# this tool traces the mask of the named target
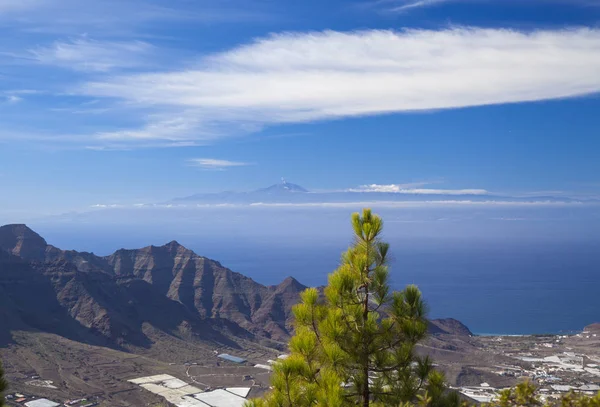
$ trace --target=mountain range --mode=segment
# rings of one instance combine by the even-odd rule
[[[92,253],[63,250],[49,244],[39,235],[24,224],[0,226],[0,314],[3,322],[0,328],[0,346],[11,342],[11,332],[16,330],[48,332],[81,342],[125,349],[135,347],[150,348],[162,334],[188,341],[198,341],[234,345],[237,338],[283,348],[292,331],[292,306],[299,301],[299,295],[306,287],[290,276],[276,286],[265,286],[222,266],[219,262],[200,256],[174,241],[161,246],[150,246],[133,250],[121,249],[108,256],[98,256]],[[470,335],[468,329],[458,322],[451,320],[432,321],[430,328],[431,333],[456,333]]]
[[[49,244],[39,235],[24,225],[7,225],[0,228],[0,309],[3,314],[0,336],[7,340],[12,329],[31,329],[56,333],[74,339],[117,346],[129,345],[149,347],[152,340],[143,332],[146,324],[171,335],[214,341],[227,341],[230,336],[249,338],[259,337],[280,341],[289,338],[291,326],[291,307],[298,299],[299,294],[305,287],[290,276],[277,286],[265,286],[224,267],[218,262],[198,255],[173,241],[161,247],[151,246],[135,250],[119,250],[109,256],[97,256],[91,253],[61,250]]]

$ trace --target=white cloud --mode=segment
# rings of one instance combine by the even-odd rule
[[[0,102],[4,102],[4,103],[13,105],[22,102],[24,99],[24,95],[33,95],[38,93],[37,91],[29,90],[21,90],[17,89],[15,90],[9,90],[3,91],[5,92],[0,91]]]
[[[112,204],[95,204],[90,206],[92,207],[90,208],[115,208],[124,207],[124,205]]]
[[[542,206],[546,207],[583,206],[597,206],[597,203],[568,202],[550,201],[496,201],[492,200],[486,201],[456,200],[445,200],[441,201],[373,201],[351,202],[332,202],[310,203],[267,203],[259,202],[250,204],[251,207],[302,207],[309,208],[313,207],[344,208],[370,207],[379,208],[392,208],[437,207],[461,207],[465,206],[472,207],[531,207]]]
[[[414,9],[431,7],[447,3],[471,3],[475,4],[480,3],[494,3],[495,0],[379,0],[371,3],[371,6],[379,8],[382,7],[385,11],[393,13],[401,13],[408,12]],[[530,3],[537,2],[540,7],[550,4],[565,4],[571,6],[578,6],[582,7],[599,6],[600,2],[597,0],[529,0]],[[502,0],[496,2],[514,5],[521,5],[525,3],[521,0]]]
[[[453,1],[451,0],[400,0],[400,1],[396,2],[400,4],[390,8],[389,11],[397,12],[401,12],[406,11],[410,9],[416,8],[427,7],[446,2]]]
[[[174,147],[184,147],[206,145],[228,135],[223,133],[219,127],[207,117],[203,117],[202,112],[190,111],[175,111],[168,109],[160,114],[151,114],[144,118],[146,122],[142,127],[130,129],[121,129],[98,132],[91,135],[80,135],[76,136],[88,142],[87,149],[104,150],[127,150],[137,147],[147,148]],[[251,131],[254,129],[246,129],[243,124],[236,129],[241,132]]]
[[[18,103],[23,100],[22,97],[21,97],[14,95],[10,95],[6,96],[7,103],[11,104],[15,104]]]
[[[205,58],[201,67],[183,68],[177,71],[122,75],[82,84],[75,92],[96,98],[108,98],[155,111],[185,111],[194,116],[202,117],[202,127],[210,127],[215,136],[231,133],[230,125],[249,131],[264,125],[288,122],[302,122],[364,115],[442,109],[554,99],[592,94],[600,91],[600,29],[581,28],[524,32],[505,29],[453,28],[439,31],[426,30],[337,32],[333,31],[274,35],[234,49]],[[136,130],[114,133],[113,138],[135,139]],[[193,140],[197,129],[190,128],[185,135]]]
[[[30,89],[17,89],[13,90],[10,90],[5,93],[7,93],[15,95],[32,95],[43,94],[44,92],[45,91]]]
[[[216,208],[336,208],[354,209],[363,207],[380,208],[458,208],[465,207],[470,208],[474,207],[481,208],[501,208],[520,207],[524,208],[541,207],[597,207],[599,203],[589,202],[531,201],[495,201],[447,200],[435,201],[369,201],[347,202],[323,202],[301,203],[267,203],[263,202],[247,203],[223,203],[211,204],[207,203],[189,204],[135,204],[131,205],[97,204],[91,207],[96,208],[133,208],[175,210],[182,210]],[[503,218],[495,220],[519,220],[514,218]],[[436,220],[444,220],[442,217]]]
[[[246,166],[249,165],[248,163],[217,159],[205,158],[196,158],[188,160],[190,165],[206,169],[221,170],[232,167]]]
[[[399,184],[376,184],[362,185],[356,188],[352,188],[342,191],[345,192],[398,192],[399,190],[416,188],[421,187],[428,185],[441,183],[441,180],[435,180],[433,181],[427,181],[415,182]]]
[[[371,184],[369,185],[364,185],[358,188],[348,190],[351,192],[377,192],[390,193],[407,194],[430,195],[486,195],[490,193],[483,189],[437,189],[413,188],[404,184],[389,184],[387,185]]]
[[[196,142],[186,141],[174,141],[172,142],[161,142],[155,143],[151,142],[141,143],[137,145],[137,147],[148,148],[171,148],[192,147],[196,147],[202,145]],[[113,143],[115,144],[108,143],[110,144],[96,145],[88,145],[83,148],[94,151],[129,151],[133,149],[132,145],[121,143]]]
[[[99,140],[112,141],[158,140],[171,141],[180,141],[186,138],[188,133],[200,127],[198,121],[191,117],[183,115],[166,118],[152,118],[147,125],[142,128],[134,130],[121,130],[97,133],[94,137]]]
[[[148,58],[153,50],[153,46],[145,42],[139,41],[97,41],[86,38],[79,38],[66,42],[55,42],[52,46],[33,49],[29,51],[38,62],[49,65],[54,65],[66,68],[83,71],[95,71],[104,72],[119,68],[130,68],[142,65],[148,62]]]

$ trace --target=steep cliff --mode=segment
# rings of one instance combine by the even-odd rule
[[[299,299],[299,294],[305,287],[290,277],[280,285],[267,287],[224,267],[220,263],[198,255],[174,241],[159,247],[151,246],[135,250],[119,250],[110,256],[102,257],[83,252],[64,251],[47,244],[43,238],[23,224],[0,227],[0,287],[3,303],[2,312],[13,321],[1,327],[6,339],[8,330],[28,328],[59,333],[64,336],[85,340],[101,340],[117,345],[151,346],[151,339],[144,334],[144,323],[172,335],[190,335],[200,340],[227,341],[224,334],[249,338],[262,337],[284,342],[289,337],[291,326],[291,306]]]

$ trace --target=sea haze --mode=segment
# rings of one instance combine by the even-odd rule
[[[430,317],[454,317],[467,324],[473,332],[484,334],[513,334],[554,333],[577,330],[600,319],[600,218],[597,206],[576,205],[554,206],[451,206],[391,208],[374,204],[374,209],[386,220],[385,237],[392,245],[391,273],[393,288],[400,288],[407,284],[418,284],[430,305]],[[287,207],[115,208],[31,222],[30,226],[53,244],[64,249],[84,250],[104,255],[120,248],[136,248],[152,244],[161,245],[174,239],[201,255],[220,261],[223,265],[265,284],[277,284],[290,274],[304,284],[313,286],[325,284],[329,273],[337,266],[341,252],[351,244],[350,213],[361,208],[349,205],[342,208],[304,207]]]

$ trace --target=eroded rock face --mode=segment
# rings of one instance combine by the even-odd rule
[[[154,286],[157,290],[168,298],[181,304],[189,311],[204,319],[227,320],[254,334],[278,340],[284,340],[289,337],[291,324],[291,305],[298,301],[300,292],[307,288],[298,283],[289,285],[288,279],[278,286],[266,287],[247,277],[223,267],[219,262],[200,256],[174,241],[159,247],[152,246],[136,250],[120,250],[107,258],[109,269],[114,275],[139,278]]]
[[[473,335],[469,328],[459,321],[455,319],[451,318],[447,318],[443,319],[438,319],[429,321],[429,333],[436,335],[437,334],[447,334],[461,336],[471,336]]]
[[[103,257],[84,252],[64,251],[47,244],[45,240],[24,225],[10,225],[0,228],[0,250],[5,254],[0,273],[0,288],[7,292],[6,297],[14,300],[15,315],[21,315],[20,323],[33,329],[47,330],[48,326],[41,321],[54,321],[57,314],[61,314],[60,326],[69,326],[72,331],[69,336],[93,335],[118,345],[151,346],[151,341],[141,332],[144,323],[171,334],[178,334],[183,325],[187,335],[196,333],[203,340],[225,340],[220,331],[244,337],[264,337],[279,341],[287,340],[291,332],[291,308],[305,287],[290,277],[278,286],[264,286],[243,275],[231,271],[216,261],[200,256],[174,241],[160,247],[152,246],[134,250],[120,250],[109,256]],[[21,301],[27,296],[27,289],[14,291],[15,285],[22,287],[44,287],[44,293],[36,296],[35,301]],[[50,313],[42,318],[31,319],[41,308]],[[69,324],[65,324],[64,318],[70,318]]]
[[[44,239],[24,224],[14,224],[0,227],[0,247],[14,255],[29,260],[44,260],[46,248],[48,245]]]

